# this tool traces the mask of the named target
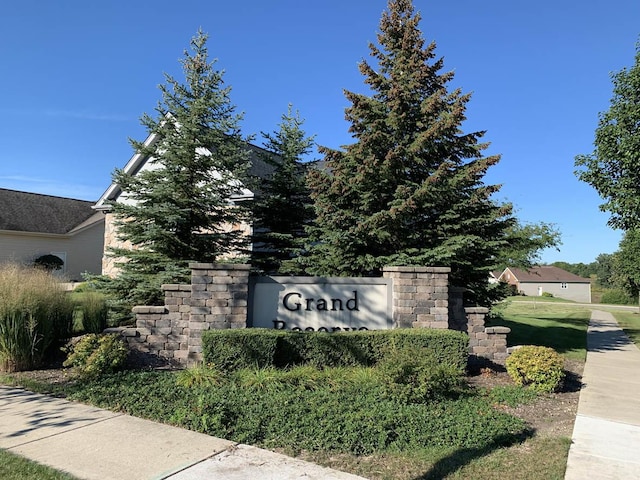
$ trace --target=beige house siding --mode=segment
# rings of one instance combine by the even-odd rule
[[[105,213],[104,244],[104,253],[102,257],[102,274],[111,277],[116,277],[119,272],[119,268],[115,265],[123,259],[115,257],[109,255],[110,248],[121,248],[130,249],[135,248],[130,241],[123,241],[118,238],[117,226],[115,224],[116,219],[114,214],[108,211]],[[223,227],[224,231],[240,230],[244,234],[249,236],[253,233],[250,225],[246,223],[241,224],[231,225]],[[226,258],[231,259],[238,256],[230,253]]]
[[[114,277],[118,274],[118,269],[115,264],[119,262],[118,258],[109,257],[109,248],[120,247],[129,249],[133,246],[129,243],[120,241],[117,237],[117,230],[114,224],[114,218],[110,210],[110,204],[117,202],[133,203],[136,199],[128,198],[127,192],[123,192],[119,185],[112,183],[103,194],[94,206],[94,210],[105,214],[104,251],[102,262],[102,274]],[[250,166],[249,173],[251,177],[266,178],[273,173],[275,168],[272,163],[264,160],[263,154],[268,152],[261,147],[246,143],[250,160]],[[136,152],[127,163],[123,169],[127,174],[136,175],[142,171],[158,168],[154,157],[148,157]],[[240,186],[238,192],[229,200],[233,202],[249,201],[253,199],[254,193],[246,187]],[[226,225],[221,228],[226,231],[239,230],[248,236],[252,235],[252,224],[243,222],[242,224]],[[149,135],[143,143],[147,146],[153,145],[160,137],[155,133]],[[221,258],[216,261],[223,261],[239,257],[240,253],[232,253]],[[209,153],[205,148],[200,148],[197,153],[204,154]]]
[[[506,268],[503,273],[499,276],[499,280],[514,286],[517,292],[529,296],[541,296],[544,292],[549,293],[556,297],[583,303],[591,303],[591,286],[590,279],[578,276],[553,266],[541,266],[539,267],[534,267],[528,271],[517,269]]]
[[[556,297],[583,303],[591,303],[591,293],[590,284],[580,283],[547,283],[543,282],[537,283],[529,283],[522,282],[517,284],[518,291],[522,292],[527,296],[539,296],[545,292],[549,293]]]
[[[0,263],[13,262],[28,264],[41,255],[53,253],[65,253],[66,259],[63,274],[67,280],[82,280],[82,273],[86,272],[97,274],[101,273],[101,260],[104,238],[103,222],[98,222],[73,234],[64,235],[46,234],[5,230],[0,232]]]

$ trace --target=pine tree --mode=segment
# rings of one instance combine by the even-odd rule
[[[241,194],[247,178],[248,152],[238,126],[242,116],[236,113],[229,97],[230,89],[223,84],[222,72],[214,69],[215,62],[208,61],[207,35],[200,31],[191,41],[191,52],[186,51],[181,62],[185,78],[184,84],[165,74],[166,84],[159,86],[162,96],[157,108],[157,118],[144,114],[141,121],[150,135],[147,142],[131,141],[136,152],[151,159],[151,167],[135,172],[115,171],[114,180],[124,193],[112,206],[120,239],[132,244],[133,248],[113,248],[110,254],[123,259],[119,264],[121,271],[115,284],[120,294],[130,303],[150,304],[160,299],[160,284],[185,280],[188,261],[214,261],[246,246],[247,237],[236,227],[247,218],[246,207],[239,203],[230,203],[229,199]]]
[[[371,56],[379,63],[376,69],[364,60],[358,65],[371,92],[371,96],[345,91],[350,104],[345,113],[355,142],[338,150],[321,147],[327,169],[312,171],[309,181],[317,216],[317,226],[311,230],[312,252],[308,266],[311,273],[323,275],[349,275],[378,274],[384,265],[451,266],[453,284],[473,289],[478,301],[486,302],[488,276],[498,252],[505,243],[506,229],[514,224],[511,204],[498,204],[490,197],[500,189],[498,185],[485,185],[482,180],[488,169],[499,161],[499,156],[482,156],[488,144],[479,142],[485,132],[462,133],[461,129],[470,95],[446,89],[454,73],[441,73],[443,59],[436,59],[435,42],[426,46],[418,26],[421,15],[415,14],[411,0],[391,0],[380,21],[379,46],[370,43]]]
[[[305,227],[312,222],[314,214],[306,182],[306,171],[310,163],[305,161],[305,156],[310,152],[314,142],[314,136],[308,137],[302,128],[304,120],[300,118],[299,112],[293,113],[290,104],[287,113],[283,114],[279,129],[272,134],[262,132],[267,152],[262,158],[274,168],[272,175],[265,179],[261,179],[257,189],[260,193],[254,203],[253,214],[254,232],[251,264],[267,274],[297,274],[302,272],[295,259],[300,256],[305,242]]]

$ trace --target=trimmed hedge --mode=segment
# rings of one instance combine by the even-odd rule
[[[221,370],[235,370],[243,368],[261,368],[272,367],[281,368],[295,365],[308,364],[318,367],[361,366],[370,366],[375,365],[390,354],[408,349],[421,349],[436,361],[462,371],[466,368],[468,353],[468,337],[465,333],[449,330],[417,329],[405,329],[325,333],[321,332],[294,332],[271,329],[252,328],[248,329],[212,330],[203,332],[202,341],[203,355],[205,363],[214,365]]]

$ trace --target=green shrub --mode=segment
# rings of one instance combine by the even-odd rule
[[[76,311],[78,322],[81,326],[81,331],[85,333],[102,333],[107,327],[107,322],[109,310],[105,296],[99,292],[87,290],[83,293],[75,294],[77,308]]]
[[[64,264],[64,261],[56,255],[51,254],[48,254],[37,257],[33,262],[33,266],[44,269],[48,271],[61,270]]]
[[[199,364],[178,372],[176,380],[177,385],[189,388],[189,387],[200,386],[210,387],[219,386],[224,378],[223,373],[213,365]]]
[[[542,292],[541,296],[544,297],[548,298],[552,298],[555,296],[552,293],[548,292]]]
[[[540,346],[524,346],[514,351],[507,359],[506,364],[507,372],[517,385],[524,386],[528,386],[534,390],[541,392],[553,392],[559,388],[564,378],[564,358],[551,348]]]
[[[224,371],[246,368],[261,368],[272,366],[276,355],[276,349],[279,337],[283,335],[281,331],[262,329],[243,329],[235,330],[211,330],[203,332],[202,339],[203,357],[205,363],[214,365]]]
[[[603,292],[600,302],[604,304],[627,305],[635,303],[635,300],[630,297],[624,290],[616,289],[608,289]]]
[[[84,379],[93,379],[107,373],[112,373],[124,367],[128,352],[126,345],[117,335],[107,334],[89,334],[84,336],[76,343],[69,347],[70,352],[68,358],[64,361],[63,366],[68,367],[74,367],[75,371],[79,378]]]
[[[73,318],[73,305],[68,295],[61,287],[58,279],[45,270],[23,267],[11,264],[0,266],[0,371],[15,371],[26,370],[38,367],[50,355],[54,352],[57,341],[71,337]]]
[[[514,408],[520,405],[525,405],[534,401],[538,396],[538,392],[532,389],[524,388],[520,386],[507,385],[509,386],[499,386],[492,388],[488,391],[486,393],[489,399],[493,402],[502,405],[506,405]]]
[[[468,352],[468,338],[464,333],[447,330],[415,329],[407,329],[326,333],[322,332],[295,332],[257,328],[255,329],[211,330],[203,332],[202,340],[204,361],[215,365],[222,370],[232,370],[247,368],[285,367],[306,364],[321,368],[347,366],[373,366],[385,357],[392,349],[417,348],[432,355],[435,362],[449,365],[462,371],[466,368]]]
[[[364,455],[376,452],[421,451],[435,449],[484,451],[519,440],[526,429],[524,421],[495,409],[486,397],[470,396],[420,403],[406,404],[384,396],[379,385],[367,383],[365,387],[342,388],[339,384],[349,376],[346,368],[337,373],[327,370],[316,370],[308,375],[314,378],[312,387],[304,383],[307,375],[297,374],[289,376],[287,371],[265,372],[269,377],[281,376],[279,388],[265,388],[265,383],[244,387],[239,385],[236,375],[227,375],[220,385],[213,388],[205,386],[181,387],[175,384],[175,373],[151,371],[118,373],[75,387],[70,399],[88,401],[104,408],[114,408],[133,415],[151,418],[236,442],[276,449],[341,452]],[[337,382],[335,386],[329,381],[331,377]]]
[[[434,356],[436,362],[449,365],[463,372],[467,367],[469,337],[461,332],[450,330],[428,329],[395,329],[367,332],[363,332],[372,337],[372,347],[374,354],[374,364],[378,362],[394,349],[417,348]]]
[[[387,396],[403,403],[419,403],[438,398],[444,398],[462,387],[464,370],[449,364],[439,362],[431,351],[415,346],[400,348],[392,347],[388,353],[377,365],[378,370]]]

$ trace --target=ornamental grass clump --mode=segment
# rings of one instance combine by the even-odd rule
[[[47,356],[55,351],[57,341],[71,337],[73,317],[73,303],[61,287],[58,279],[45,270],[25,267],[12,264],[0,265],[0,371],[10,372],[33,369],[41,365]]]
[[[551,348],[540,346],[524,346],[514,351],[507,359],[506,364],[507,372],[517,385],[526,386],[536,391],[546,393],[557,391],[560,387],[565,376],[564,367],[564,361],[563,357]]]
[[[107,327],[109,309],[105,295],[95,291],[87,291],[78,295],[76,302],[77,304],[77,313],[81,322],[83,332],[88,333],[102,333]]]

